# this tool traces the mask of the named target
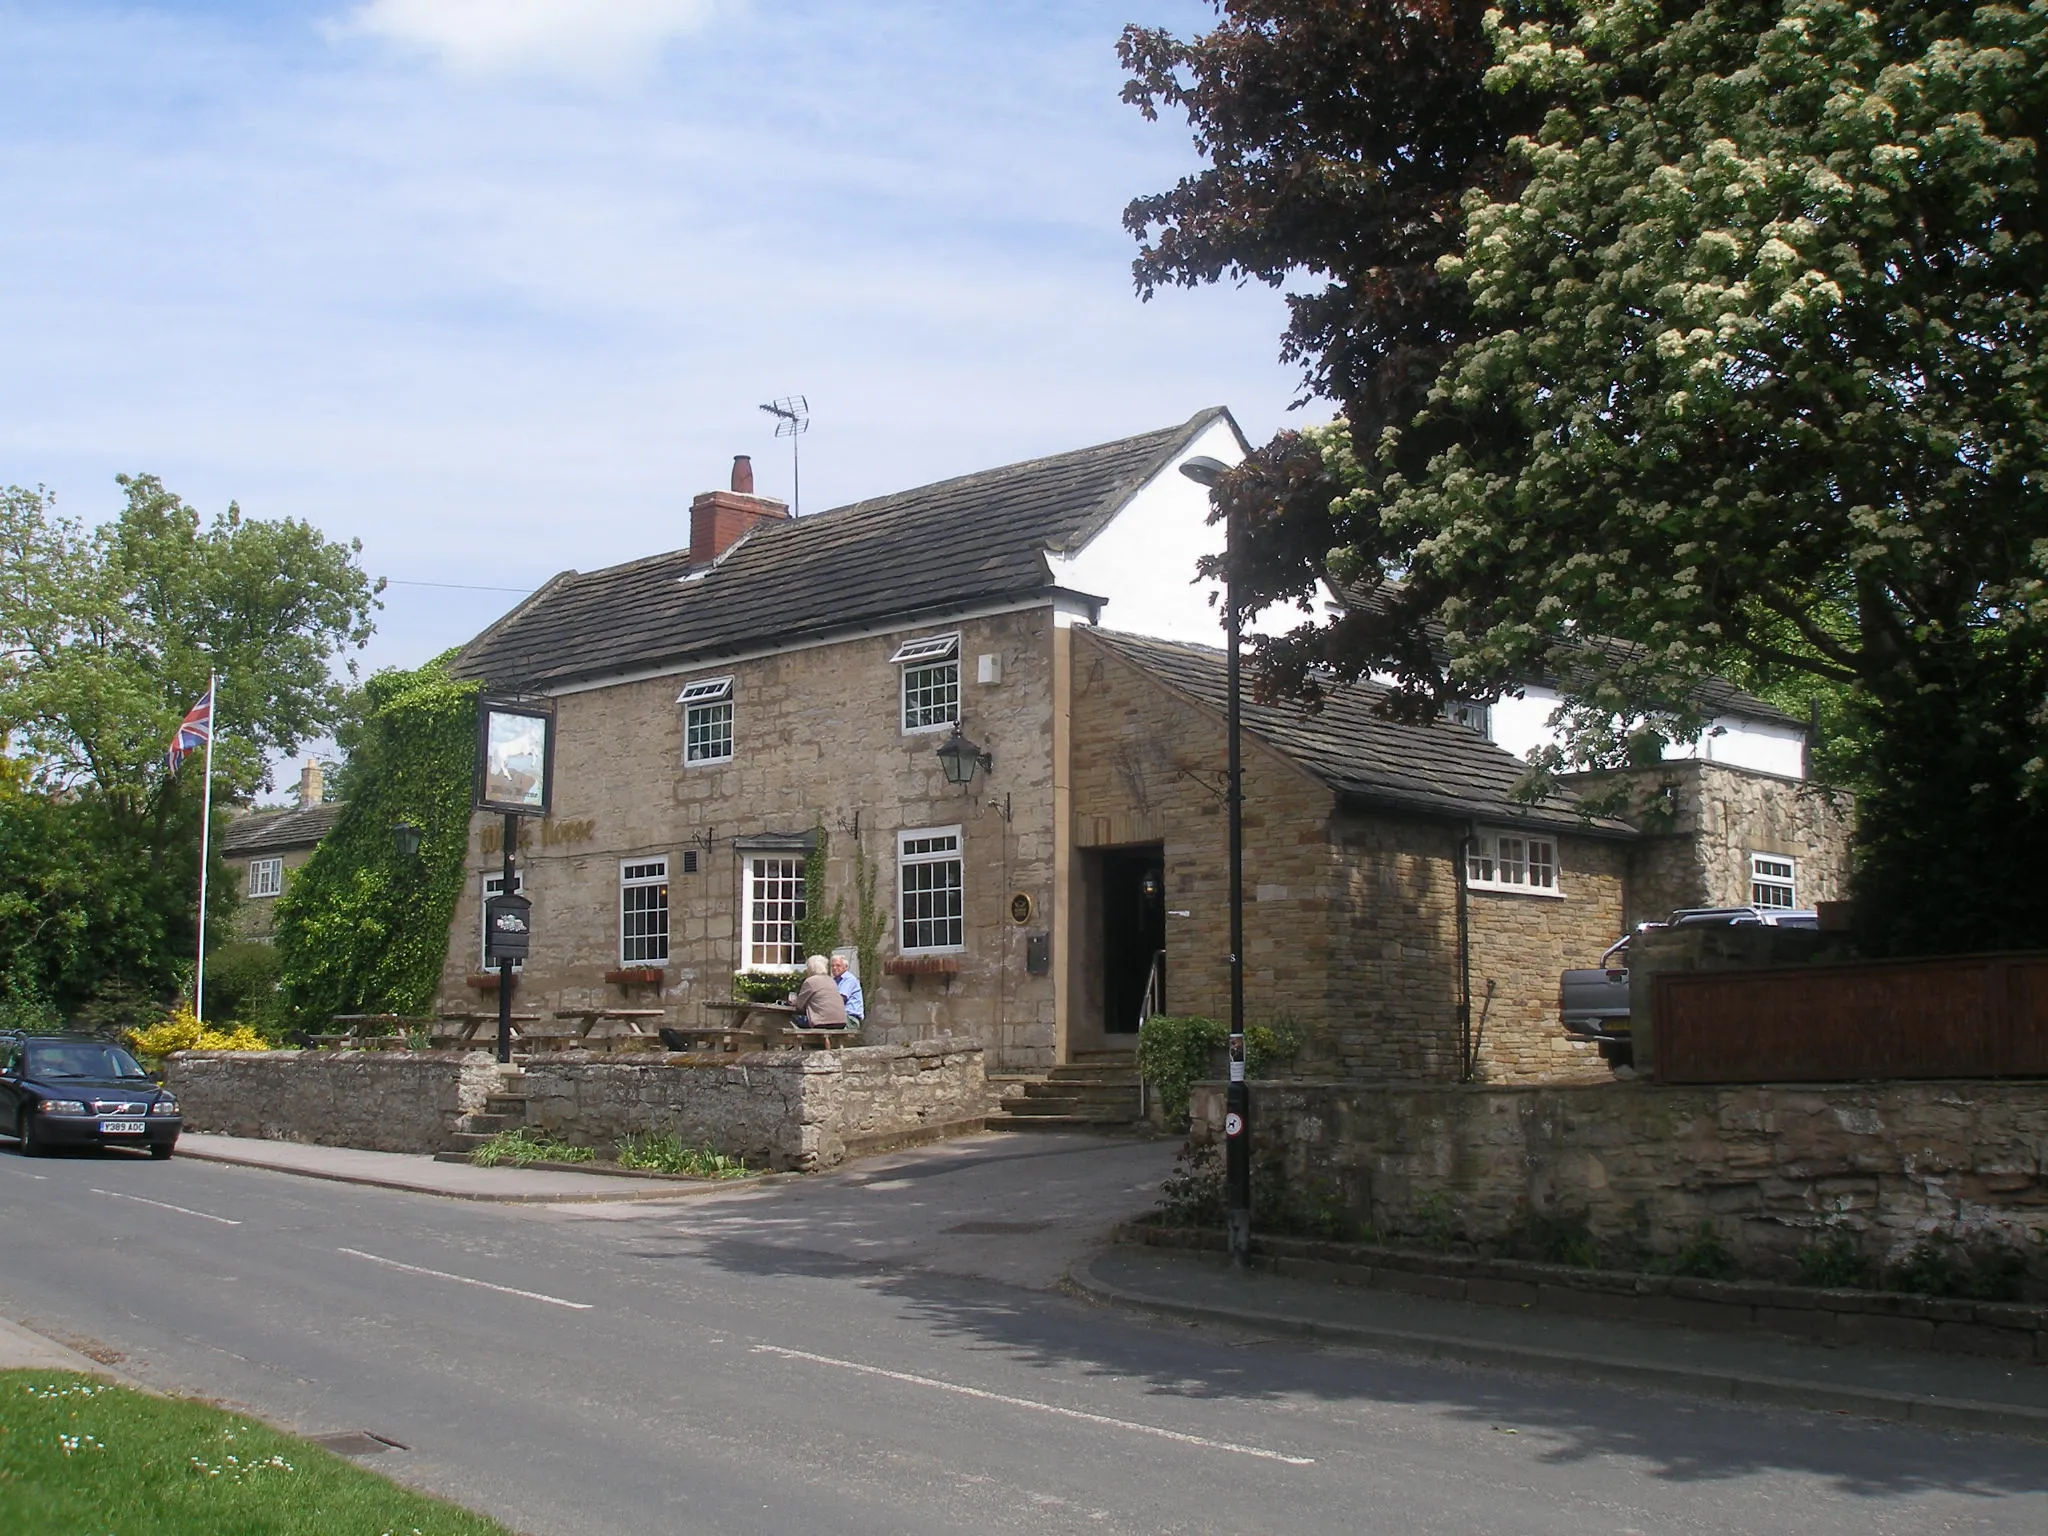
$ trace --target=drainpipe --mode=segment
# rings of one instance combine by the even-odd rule
[[[1475,835],[1473,827],[1467,824],[1458,840],[1454,875],[1457,887],[1457,942],[1459,966],[1459,988],[1458,1019],[1461,1049],[1461,1081],[1470,1082],[1476,1070],[1472,1029],[1468,870],[1469,858]]]

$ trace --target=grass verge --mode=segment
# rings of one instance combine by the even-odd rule
[[[571,1145],[550,1136],[521,1127],[496,1133],[471,1151],[470,1160],[475,1166],[489,1167],[504,1163],[522,1167],[537,1162],[575,1163],[592,1161],[594,1154],[593,1149]]]
[[[629,1135],[617,1147],[616,1160],[619,1167],[716,1179],[742,1177],[749,1172],[743,1160],[731,1157],[706,1147],[691,1147],[684,1144],[677,1134],[669,1133],[657,1135]]]
[[[0,1370],[0,1528],[24,1532],[90,1532],[97,1536],[472,1536],[513,1536],[495,1521],[401,1487],[319,1447],[242,1416],[180,1399],[161,1398],[87,1376],[61,1372]]]

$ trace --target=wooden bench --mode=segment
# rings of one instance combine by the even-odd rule
[[[555,1010],[554,1019],[575,1023],[579,1042],[606,1050],[629,1050],[651,1048],[657,1041],[642,1026],[667,1017],[663,1009],[631,1009],[608,1007]],[[627,1027],[624,1034],[609,1033],[592,1042],[591,1033],[602,1025],[622,1023]]]
[[[495,1045],[497,1014],[493,1011],[450,1013],[439,1014],[437,1025],[457,1025],[456,1029],[436,1028],[430,1036],[430,1044],[436,1048],[449,1049],[480,1049]],[[514,1013],[512,1017],[512,1034],[515,1042],[522,1037],[522,1027],[539,1022],[540,1015],[533,1013]]]

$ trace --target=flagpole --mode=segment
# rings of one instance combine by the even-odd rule
[[[196,1020],[204,1021],[203,1001],[208,869],[210,850],[210,805],[213,741],[218,718],[217,675],[210,671],[208,693],[208,729],[206,734],[202,796],[202,835],[199,866],[198,934],[195,961],[194,1013]]]

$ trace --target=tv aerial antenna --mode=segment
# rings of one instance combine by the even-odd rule
[[[759,408],[777,418],[774,434],[776,438],[790,438],[792,454],[792,516],[800,516],[800,472],[798,440],[808,429],[810,421],[807,399],[802,395],[793,395],[762,404]]]

